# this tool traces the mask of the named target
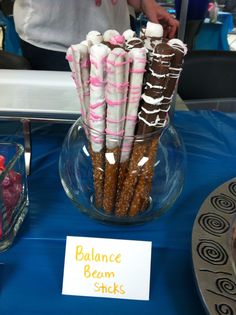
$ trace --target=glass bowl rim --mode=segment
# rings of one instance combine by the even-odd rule
[[[96,129],[95,129],[88,125],[88,124],[81,115],[76,122],[75,121],[75,125],[79,120],[81,123],[83,128],[89,132],[91,132],[95,133],[100,136],[109,137],[109,140],[114,140],[119,141],[125,139],[129,140],[134,140],[137,142],[145,140],[150,139],[155,136],[159,136],[160,137],[165,129],[170,125],[170,120],[168,115],[165,126],[161,127],[152,127],[157,129],[155,130],[147,133],[143,135],[139,135],[135,134],[131,136],[119,135],[112,135],[108,134],[105,132],[101,132]]]

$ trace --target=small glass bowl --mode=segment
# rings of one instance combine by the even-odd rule
[[[172,206],[181,192],[184,181],[186,158],[185,149],[182,140],[170,122],[161,132],[157,131],[146,136],[126,137],[114,136],[102,134],[84,124],[82,118],[79,118],[70,129],[63,143],[59,163],[59,171],[62,184],[67,195],[80,210],[91,217],[104,222],[123,224],[143,223],[161,215]],[[125,144],[132,148],[132,152],[126,160],[126,165],[123,169],[122,152],[120,148]],[[94,139],[101,140],[96,143],[106,142],[106,148],[99,152],[94,152],[100,147],[90,143],[91,134]]]
[[[28,211],[28,196],[27,179],[25,170],[24,149],[21,144],[13,143],[0,143],[0,251],[6,250],[10,246],[11,246],[18,231]]]

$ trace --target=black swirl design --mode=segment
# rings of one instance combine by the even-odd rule
[[[207,272],[215,274],[222,274],[232,276],[232,273],[228,272],[220,271],[215,271],[207,269],[200,268],[199,270],[202,272]]]
[[[208,213],[201,215],[198,220],[199,225],[203,228],[202,229],[210,234],[217,236],[223,234],[229,230],[230,226],[229,222],[221,216],[213,213]]]
[[[236,200],[224,194],[221,194],[211,197],[211,202],[214,208],[220,211],[224,212],[228,214],[231,214],[236,212]]]
[[[215,305],[215,309],[217,313],[217,314],[222,315],[234,315],[233,309],[228,305],[226,304],[217,304]]]
[[[223,293],[226,293],[230,295],[236,295],[236,283],[231,280],[232,279],[226,278],[218,278],[216,281],[216,285],[219,291]]]
[[[202,259],[209,263],[213,265],[224,265],[226,264],[228,260],[228,256],[224,248],[218,243],[212,240],[210,240],[202,239],[197,246],[197,250],[198,254],[201,258]]]
[[[231,194],[235,196],[236,196],[236,182],[232,182],[230,183],[228,188]]]

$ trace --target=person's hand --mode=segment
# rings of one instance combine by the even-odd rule
[[[142,6],[141,4],[141,8],[143,12],[151,22],[155,23],[159,23],[163,26],[164,32],[164,37],[172,39],[176,34],[177,30],[179,26],[179,22],[170,15],[164,8],[159,5],[155,1],[149,0],[141,0]]]
[[[102,2],[102,0],[95,0],[95,4],[98,6],[100,6]],[[116,4],[118,0],[110,0],[112,4]]]

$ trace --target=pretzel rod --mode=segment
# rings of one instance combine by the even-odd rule
[[[134,216],[140,211],[144,211],[149,203],[149,197],[151,190],[152,186],[152,182],[154,167],[155,158],[157,147],[158,147],[154,140],[149,149],[149,160],[146,169],[144,169],[141,176],[140,176],[133,200],[130,209],[130,215]],[[173,48],[174,52],[174,56],[170,59],[168,84],[166,86],[163,93],[163,99],[160,103],[160,112],[166,113],[170,110],[170,105],[179,76],[182,68],[183,58],[186,53],[186,48],[184,44],[179,40],[174,39],[166,43]],[[165,59],[165,64],[169,63],[169,61]],[[159,58],[159,56],[156,57]]]
[[[147,80],[145,92],[142,98],[144,99],[144,103],[141,108],[140,117],[143,119],[141,124],[144,128],[142,132],[149,130],[151,132],[155,126],[159,126],[161,132],[166,123],[166,113],[161,113],[161,106],[164,99],[164,95],[169,83],[169,70],[171,62],[174,56],[174,51],[171,47],[164,43],[157,45],[153,53],[153,62],[149,77]],[[155,158],[158,147],[158,136],[152,140],[147,154],[148,160],[141,172],[130,208],[130,215],[135,216],[140,210],[144,211],[144,207],[148,206],[149,195],[151,190]],[[156,104],[154,102],[158,100]]]
[[[145,72],[146,60],[146,50],[143,46],[142,48],[134,48],[130,50],[129,55],[131,61],[130,70],[129,84],[128,99],[127,104],[125,126],[124,137],[122,145],[119,171],[117,193],[117,198],[119,198],[119,193],[121,189],[125,176],[127,169],[129,158],[132,150],[134,134],[137,120],[137,116],[142,88],[143,77]]]
[[[104,192],[103,207],[106,213],[110,213],[113,211],[116,198],[117,182],[121,147],[121,138],[124,133],[124,124],[126,107],[128,83],[129,67],[129,58],[128,53],[121,48],[114,48],[109,54],[107,60],[107,72],[106,99],[107,107],[106,130],[106,142],[105,165],[105,177]]]
[[[129,29],[127,29],[127,30],[123,32],[122,36],[124,37],[125,41],[126,42],[131,39],[135,37],[135,32],[133,30]]]
[[[103,35],[104,44],[106,44],[110,49],[119,48],[119,47],[122,48],[124,47],[125,39],[125,37],[115,30],[107,30]]]
[[[167,88],[165,90],[163,95],[164,97],[160,105],[161,111],[165,112],[169,111],[174,92],[179,79],[182,69],[184,57],[187,53],[187,49],[183,42],[178,39],[173,39],[167,42],[167,44],[173,48],[174,52],[175,53],[170,65],[169,70],[169,80]]]
[[[92,136],[91,141],[93,151],[98,152],[104,147],[104,137],[97,134],[104,134],[105,130],[105,125],[106,105],[105,96],[106,74],[106,60],[110,50],[106,45],[102,44],[96,44],[91,47],[90,52],[90,61],[91,65],[90,76],[89,83],[90,81],[90,94],[89,115],[89,119],[91,128],[95,130],[95,134],[91,131]]]
[[[135,193],[130,209],[129,215],[134,216],[140,211],[144,211],[147,207],[149,203],[149,196],[151,191],[154,168],[155,159],[156,151],[158,146],[157,139],[154,138],[149,149],[149,160],[146,164],[140,177],[136,188]],[[175,51],[174,57],[171,60],[169,71],[169,77],[168,84],[163,94],[164,98],[160,104],[161,111],[165,112],[169,112],[171,100],[182,69],[183,59],[187,51],[185,46],[181,41],[177,39],[173,39],[166,44],[170,45]]]
[[[166,113],[162,113],[160,110],[160,106],[163,100],[164,96],[163,96],[168,84],[169,80],[169,70],[171,61],[174,56],[174,49],[165,43],[161,43],[156,46],[153,54],[153,58],[152,65],[147,75],[146,81],[146,85],[142,96],[141,105],[140,111],[138,115],[139,117],[139,121],[137,129],[137,135],[143,135],[147,133],[152,132],[158,128],[162,129],[166,124]]]
[[[90,52],[90,60],[91,64],[90,77],[90,102],[89,109],[90,135],[90,152],[93,164],[94,187],[95,189],[95,202],[97,207],[102,207],[103,201],[104,172],[104,159],[105,141],[104,137],[105,129],[105,119],[106,111],[105,94],[106,72],[106,59],[110,51],[110,50],[106,45],[100,44],[96,44],[91,47]]]
[[[77,48],[76,45],[73,45],[69,47],[66,54],[66,58],[69,63],[72,73],[72,77],[75,83],[77,92],[79,97],[81,109],[81,114],[83,118],[84,121],[87,122],[86,115],[87,109],[85,106],[84,99],[84,95],[82,86],[82,82],[81,73],[79,65],[77,61],[80,60],[80,53]]]
[[[154,166],[156,154],[158,146],[159,136],[155,136],[151,139],[150,144],[147,152],[148,159],[143,168],[137,184],[131,205],[129,211],[129,216],[132,216],[131,217],[135,216],[140,212],[144,211],[149,204],[149,196],[151,191],[152,183],[154,172]]]
[[[132,154],[130,158],[130,160],[128,170],[125,178],[123,184],[118,200],[117,199],[115,214],[120,217],[125,216],[128,214],[130,205],[135,191],[136,187],[141,171],[143,164],[146,160],[145,157],[148,147],[148,141],[144,141],[146,142],[136,142],[133,147]],[[144,157],[144,159],[141,158]]]
[[[126,50],[128,50],[128,51],[134,48],[140,48],[144,47],[142,39],[135,37],[133,37],[126,41],[125,46]]]
[[[90,44],[91,47],[92,45],[102,43],[103,39],[103,35],[97,31],[91,31],[87,34],[86,39]]]
[[[151,23],[153,22],[148,21],[146,27],[147,28],[143,30],[144,32],[141,38],[144,42],[144,46],[148,51],[148,58],[149,62],[151,62],[153,57],[152,54],[154,50],[156,45],[160,44],[162,42],[163,34],[163,26],[162,28],[161,24]]]
[[[173,59],[173,52],[171,47],[163,43],[157,45],[154,51],[151,71],[147,75],[146,87],[142,96],[141,109],[138,115],[139,119],[137,131],[137,134],[144,136],[150,132],[153,132],[158,125],[161,134],[162,126],[161,118],[159,116],[159,111],[158,106],[163,98],[163,93],[168,81],[168,76],[171,57]],[[149,151],[150,141],[144,141],[139,144],[135,143],[131,158],[132,164],[129,168],[128,173],[123,185],[117,205],[116,210],[117,215],[121,216],[128,215],[129,207],[134,197],[137,188],[136,186],[138,183],[143,171],[143,167],[140,166],[141,161],[150,160]],[[144,183],[139,183],[143,188]],[[157,148],[156,147],[154,151],[155,153]],[[146,179],[144,176],[142,180]],[[165,123],[164,119],[163,126]],[[151,167],[148,168],[150,171]],[[140,195],[140,200],[142,199]]]
[[[135,128],[137,120],[137,116],[142,88],[143,77],[145,72],[146,58],[146,52],[145,48],[133,48],[129,53],[129,57],[132,62],[130,68],[130,72],[129,87],[127,104],[126,115],[125,127],[124,136],[132,138],[134,135]],[[132,144],[128,139],[123,141],[123,144],[121,158],[121,163],[128,159],[131,151]]]
[[[84,100],[84,105],[87,111],[87,116],[88,114],[88,110],[90,102],[90,88],[89,84],[90,70],[89,50],[88,46],[87,46],[83,44],[79,44],[78,47],[78,49],[80,53],[80,57],[79,62],[81,77],[82,85]],[[88,119],[85,120],[88,121]]]

